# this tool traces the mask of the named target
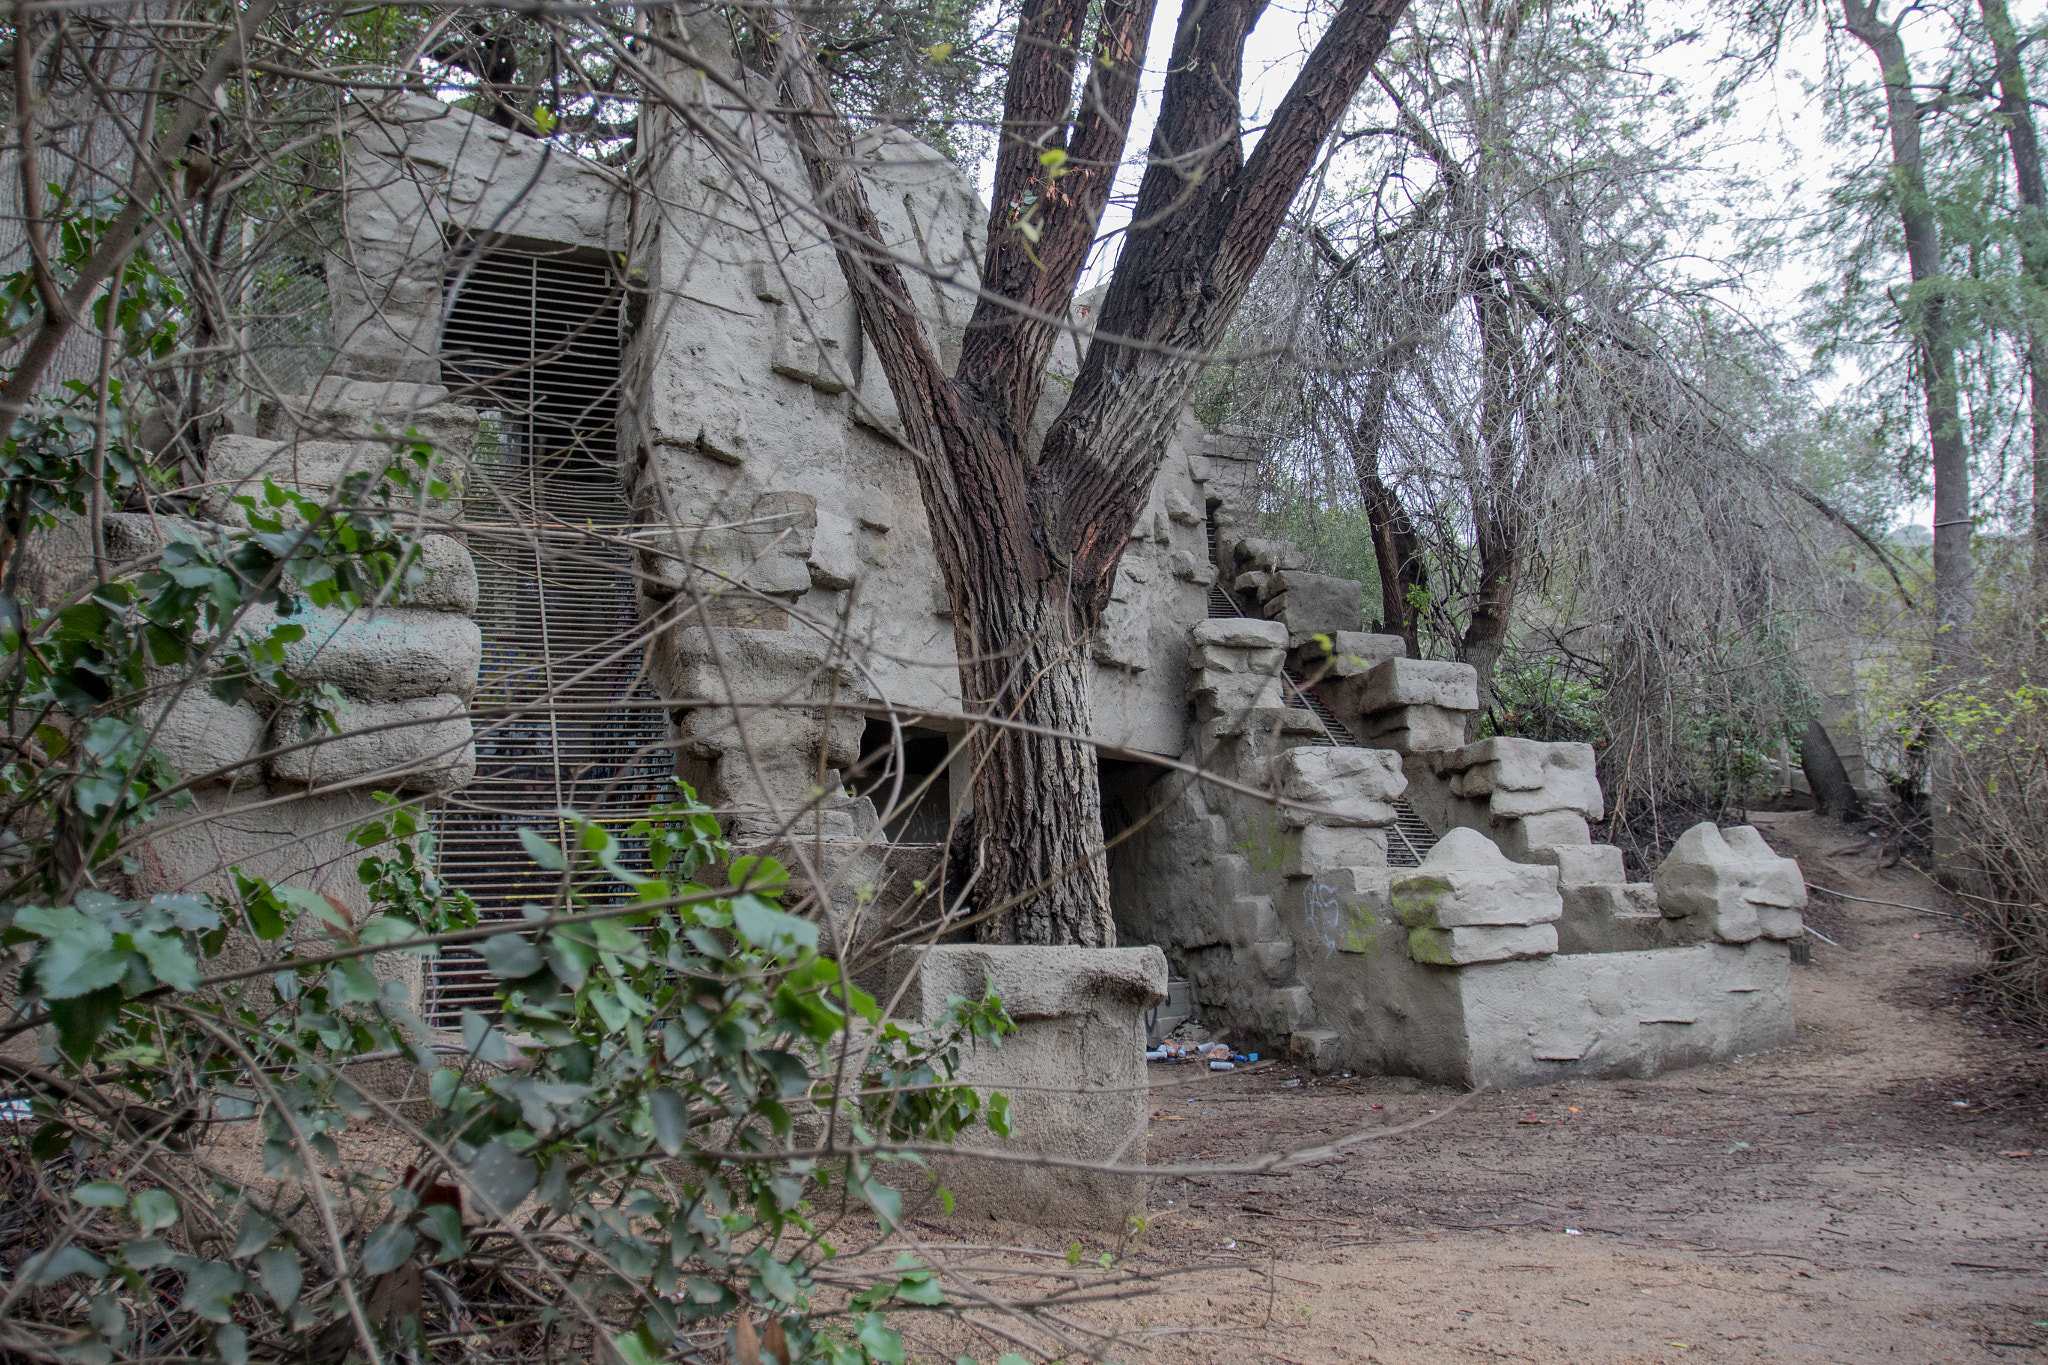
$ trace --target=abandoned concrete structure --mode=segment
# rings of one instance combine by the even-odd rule
[[[436,102],[409,98],[364,114],[347,144],[346,251],[329,264],[337,347],[332,378],[214,445],[211,477],[225,487],[261,475],[320,488],[407,428],[426,434],[466,477],[459,514],[470,540],[434,539],[427,598],[312,631],[302,666],[354,698],[353,733],[288,749],[257,772],[236,768],[291,723],[199,698],[171,732],[186,771],[219,773],[204,799],[261,813],[162,847],[155,876],[190,881],[234,862],[312,873],[341,896],[356,895],[339,839],[377,785],[442,794],[445,870],[490,905],[519,899],[517,829],[568,805],[600,814],[644,803],[673,765],[724,813],[736,839],[793,841],[831,878],[844,928],[891,863],[927,875],[967,792],[949,611],[888,389],[805,201],[801,167],[774,122],[738,110],[715,114],[715,139],[649,108],[631,173],[584,162]],[[1258,537],[1256,464],[1245,439],[1188,417],[1167,451],[1092,653],[1096,736],[1126,756],[1101,761],[1118,936],[1121,1029],[1162,994],[1161,956],[1207,1024],[1310,1065],[1494,1085],[1652,1072],[1790,1042],[1789,941],[1800,935],[1804,880],[1751,830],[1694,829],[1648,883],[1627,881],[1619,849],[1589,842],[1603,803],[1589,746],[1467,737],[1477,689],[1468,666],[1406,658],[1399,638],[1362,633],[1359,584],[1306,571],[1297,547]],[[949,163],[893,133],[863,147],[870,194],[942,354],[968,316],[987,212]],[[852,704],[887,706],[906,728],[902,773],[858,770],[889,732]],[[477,986],[451,957],[429,985],[432,1017],[448,1021]],[[909,972],[908,1010],[964,970],[950,953]],[[1039,982],[1032,996],[1048,1021],[1110,1017]],[[1107,1127],[1142,1143],[1143,1094],[1136,1091]],[[320,794],[291,806],[265,800],[284,789]],[[568,703],[538,714],[521,702],[544,694]],[[701,74],[667,72],[686,99]]]

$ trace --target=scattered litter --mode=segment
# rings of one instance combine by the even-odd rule
[[[1384,1110],[1384,1105],[1379,1104],[1375,1104],[1370,1107],[1374,1110]]]
[[[1237,1243],[1232,1239],[1220,1244],[1221,1249],[1229,1250],[1233,1250],[1237,1249]]]
[[[1207,1060],[1212,1062],[1255,1062],[1260,1059],[1257,1053],[1233,1053],[1226,1042],[1186,1042],[1170,1038],[1158,1047],[1144,1051],[1144,1057],[1149,1062],[1172,1062],[1198,1060]]]
[[[1298,1077],[1284,1081],[1281,1088],[1297,1088],[1301,1086],[1302,1082]]]
[[[1581,1229],[1567,1227],[1564,1231],[1566,1235],[1575,1236],[1580,1236],[1584,1235]]]
[[[0,1120],[15,1121],[24,1121],[33,1117],[32,1102],[26,1099],[0,1102]]]
[[[1951,1102],[1954,1107],[1964,1108],[1968,1108],[1970,1102],[1966,1100],[1959,1100]]]
[[[1208,1063],[1210,1071],[1230,1071],[1235,1069],[1235,1063],[1227,1060],[1213,1060]]]

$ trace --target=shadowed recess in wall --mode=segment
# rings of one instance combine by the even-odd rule
[[[483,659],[472,709],[478,762],[476,781],[453,797],[438,821],[441,875],[473,896],[488,915],[516,916],[522,903],[551,898],[558,878],[532,865],[517,832],[527,826],[556,843],[565,839],[559,811],[569,807],[622,830],[668,792],[674,762],[664,711],[645,680],[640,621],[623,536],[631,521],[614,460],[619,362],[619,291],[604,263],[492,250],[451,274],[452,301],[443,340],[444,381],[481,388],[483,432],[465,504],[466,537],[477,565]],[[435,962],[428,1004],[429,1023],[454,1027],[465,1007],[489,1011],[495,1003],[480,954],[452,951]]]

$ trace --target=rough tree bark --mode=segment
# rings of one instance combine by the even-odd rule
[[[983,731],[974,794],[980,935],[991,942],[1113,944],[1083,644],[1107,602],[1114,575],[1184,402],[1255,274],[1315,156],[1385,45],[1408,0],[1344,0],[1248,158],[1241,149],[1239,91],[1245,42],[1264,0],[1192,0],[1179,31],[1132,223],[1073,392],[1032,462],[1026,442],[1052,348],[1061,330],[1128,135],[1155,0],[1103,0],[1077,106],[1075,81],[1089,0],[1026,0],[1009,74],[982,289],[955,372],[947,374],[908,305],[899,269],[877,250],[877,223],[855,173],[851,142],[792,12],[779,12],[778,81],[796,116],[789,121],[867,336],[873,341],[900,411],[952,606],[965,704],[1033,728]]]
[[[2032,426],[2032,573],[2037,590],[2048,592],[2048,318],[2042,315],[2048,308],[2048,185],[2044,185],[2040,146],[2021,54],[2023,46],[2010,17],[2006,0],[1979,0],[1993,45],[2000,97],[1997,113],[2004,120],[2020,205],[2022,263],[2028,285],[2026,350]]]
[[[1878,19],[1878,0],[1842,0],[1846,29],[1868,47],[1882,69],[1895,187],[1914,288],[1909,320],[1918,349],[1935,484],[1934,561],[1937,628],[1933,655],[1937,667],[1963,665],[1974,608],[1970,458],[1960,419],[1956,348],[1943,290],[1946,281],[1938,229],[1925,185],[1921,138],[1921,111],[1912,91],[1910,66],[1897,23]]]

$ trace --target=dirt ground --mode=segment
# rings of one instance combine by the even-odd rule
[[[2014,1360],[2048,1357],[2048,1044],[1999,1036],[1966,993],[1975,948],[1954,917],[1817,896],[1808,923],[1841,946],[1815,945],[1813,965],[1792,968],[1799,1043],[1787,1050],[1642,1081],[1597,1081],[1486,1095],[1418,1131],[1367,1144],[1347,1159],[1275,1177],[1217,1177],[1154,1185],[1152,1226],[1124,1266],[1157,1279],[1154,1292],[1063,1309],[1070,1361],[1404,1363],[1476,1359],[1589,1362]],[[1154,1065],[1153,1162],[1242,1158],[1382,1124],[1399,1125],[1451,1105],[1455,1092],[1388,1078],[1320,1078],[1272,1065],[1228,1074]],[[1880,870],[1849,829],[1811,814],[1776,814],[1754,821],[1821,886],[1954,915],[1954,904],[1910,866]],[[959,1248],[960,1228],[931,1224],[925,1250],[1021,1297],[1059,1291],[1067,1257],[992,1256]],[[936,1321],[912,1337],[924,1360],[992,1360],[1013,1343]],[[1021,1248],[1068,1245],[1039,1230],[994,1223],[972,1235]],[[1061,1350],[1057,1341],[1005,1324],[1035,1348]],[[1078,1235],[1087,1260],[1117,1247]]]

